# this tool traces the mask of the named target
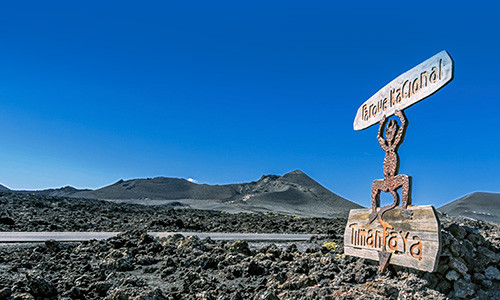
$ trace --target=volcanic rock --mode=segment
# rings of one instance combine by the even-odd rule
[[[0,217],[0,224],[5,225],[15,225],[15,221],[12,218],[8,217]]]
[[[459,298],[465,298],[473,295],[475,291],[475,286],[472,282],[464,280],[465,279],[460,279],[454,282],[454,292],[453,296]]]
[[[446,275],[446,279],[450,281],[455,281],[459,279],[460,277],[459,273],[458,273],[454,270],[449,271]]]
[[[35,277],[27,276],[28,282],[28,286],[34,296],[41,297],[49,297],[57,294],[57,291],[53,283],[45,278],[39,275]]]
[[[450,259],[449,266],[454,270],[462,274],[467,274],[468,270],[468,269],[465,263],[459,258],[454,258],[454,257]]]
[[[488,279],[492,280],[496,280],[499,281],[500,279],[500,272],[497,268],[493,266],[489,266],[485,271],[485,275]]]
[[[0,245],[0,292],[17,298],[132,299],[258,299],[263,296],[281,299],[436,299],[477,297],[483,299],[500,299],[498,260],[500,254],[499,227],[489,223],[458,217],[445,216],[441,219],[443,244],[442,255],[439,259],[438,272],[428,273],[391,265],[387,273],[380,273],[378,262],[343,256],[342,237],[346,219],[296,218],[281,215],[251,214],[223,214],[214,211],[174,210],[170,208],[111,203],[92,200],[13,194],[0,195],[0,200],[16,222],[13,228],[0,224],[0,229],[24,231],[45,229],[47,225],[30,222],[35,219],[58,225],[68,231],[90,224],[93,230],[111,231],[132,229],[111,239],[71,243],[48,242],[39,244]],[[197,224],[222,232],[260,231],[277,232],[334,232],[330,237],[320,237],[301,244],[283,245],[255,244],[242,241],[216,241],[178,235],[157,239],[147,235],[146,231],[159,231],[176,230],[175,220],[182,220],[187,227]],[[325,251],[324,242],[335,242],[338,246]],[[456,238],[451,231],[466,233],[463,239]],[[162,220],[166,225],[150,225],[153,220]]]

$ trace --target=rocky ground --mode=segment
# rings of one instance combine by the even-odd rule
[[[0,247],[0,299],[247,299],[435,299],[458,298],[500,299],[500,251],[499,228],[492,224],[461,218],[442,216],[442,235],[444,247],[437,273],[428,273],[390,266],[388,272],[380,274],[377,262],[343,256],[341,236],[344,230],[342,220],[300,219],[282,216],[258,215],[233,215],[210,212],[175,210],[168,208],[115,205],[83,200],[4,195],[0,203],[8,212],[2,216],[1,230],[82,230],[131,230],[119,236],[106,240],[77,243],[61,243],[50,241],[43,244],[7,245]],[[311,232],[324,233],[330,229],[331,237],[325,240],[312,240],[308,251],[300,252],[294,244],[282,249],[271,245],[252,250],[245,241],[218,242],[194,237],[171,236],[165,239],[156,239],[146,234],[146,230],[184,230],[198,223],[199,227],[188,230],[225,231],[240,231],[237,226],[243,226],[243,231],[288,232]],[[94,220],[105,215],[106,219]],[[84,222],[93,226],[86,228]],[[109,221],[100,225],[101,220]]]
[[[223,212],[177,208],[173,206],[148,206],[128,204],[120,204],[104,201],[88,199],[50,197],[25,194],[5,193],[0,195],[0,231],[123,231],[144,228],[151,232],[162,231],[193,231],[216,232],[252,232],[275,233],[336,233],[345,226],[345,219],[307,218],[301,218],[294,216],[271,214],[254,214],[250,213],[230,214]]]

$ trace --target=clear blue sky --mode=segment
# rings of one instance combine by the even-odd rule
[[[70,185],[80,188],[98,188],[119,180],[159,176],[193,178],[201,183],[220,184],[257,180],[262,174],[282,174],[298,168],[335,193],[366,206],[370,205],[371,180],[382,178],[382,163],[384,155],[376,140],[376,125],[358,133],[351,126],[358,107],[373,94],[397,76],[442,50],[447,50],[455,61],[455,80],[436,94],[405,111],[410,122],[405,141],[400,149],[401,173],[413,175],[413,203],[440,205],[475,191],[500,192],[500,41],[499,4],[494,1],[416,1],[340,3],[336,1],[114,1],[10,1],[0,4],[0,182],[12,189],[38,189]]]

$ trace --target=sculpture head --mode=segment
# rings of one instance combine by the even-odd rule
[[[391,143],[392,143],[398,130],[399,130],[399,126],[396,120],[390,120],[388,123],[385,133],[387,141]]]

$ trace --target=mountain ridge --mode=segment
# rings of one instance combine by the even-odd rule
[[[480,192],[474,192],[450,202],[438,208],[438,211],[455,216],[462,216],[500,224],[500,193]]]
[[[11,191],[10,189],[5,186],[1,184],[0,185],[0,192],[7,192]]]
[[[300,170],[295,170],[282,175],[263,175],[256,181],[218,185],[200,184],[191,182],[182,178],[161,177],[132,179],[126,180],[121,179],[109,185],[93,190],[88,189],[82,190],[69,186],[57,189],[50,189],[38,191],[19,191],[42,195],[97,199],[149,205],[174,203],[177,205],[194,208],[222,210],[222,211],[265,212],[293,214],[301,216],[338,216],[347,217],[350,209],[363,207],[330,191]]]

